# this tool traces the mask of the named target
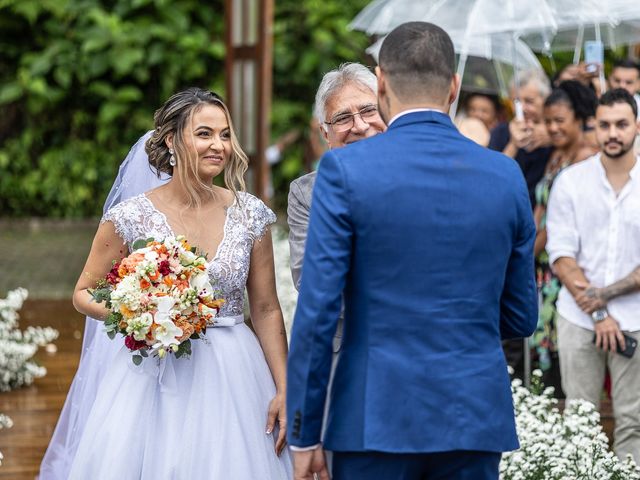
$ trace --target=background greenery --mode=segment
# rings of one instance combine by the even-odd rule
[[[224,0],[0,0],[0,216],[84,217],[98,215],[119,165],[132,143],[143,133],[151,128],[153,112],[171,93],[187,86],[198,85],[224,93]],[[322,74],[343,61],[362,61],[368,41],[364,34],[347,31],[346,25],[369,1],[329,2],[318,0],[276,0],[274,51],[274,84],[272,120],[272,133],[275,138],[294,127],[304,129],[308,124],[315,90]],[[303,171],[304,137],[287,151],[283,161],[275,169],[273,178],[278,201],[286,197],[288,182]]]
[[[153,112],[175,91],[193,85],[206,87],[224,94],[224,0],[0,0],[0,217],[28,217],[37,216],[81,218],[99,215],[104,200],[120,163],[135,140],[152,126]],[[285,152],[283,160],[272,169],[276,208],[284,207],[289,182],[304,171],[305,157],[309,157],[308,141],[311,109],[318,82],[324,73],[345,61],[359,61],[370,65],[373,61],[363,52],[370,42],[364,33],[348,31],[347,25],[370,0],[275,0],[273,101],[271,134],[274,140],[295,127],[303,133]],[[555,55],[558,67],[570,62],[572,53]],[[543,58],[546,71],[552,72],[551,64]]]

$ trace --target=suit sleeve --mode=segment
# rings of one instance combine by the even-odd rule
[[[309,226],[304,258],[304,274],[302,278],[296,312],[293,324],[288,363],[287,408],[289,430],[288,441],[291,446],[304,447],[314,445],[320,442],[323,414],[332,358],[332,343],[340,312],[342,295],[350,265],[353,232],[347,180],[342,165],[331,151],[322,158],[313,193]]]
[[[538,303],[533,254],[536,231],[524,178],[518,178],[517,207],[517,223],[512,250],[507,266],[505,281],[501,298],[500,332],[503,339],[528,337],[533,333],[536,327],[538,318]]]
[[[310,208],[309,201],[305,201],[305,196],[300,187],[299,183],[295,181],[291,183],[288,197],[287,218],[289,229],[290,263],[291,272],[295,288],[299,291],[305,245],[309,220],[309,212]]]

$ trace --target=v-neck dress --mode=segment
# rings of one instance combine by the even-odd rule
[[[69,479],[232,479],[236,480],[271,479],[288,479],[292,477],[291,461],[287,449],[279,458],[274,452],[274,436],[265,434],[269,403],[275,394],[275,386],[258,339],[243,321],[244,300],[252,247],[265,234],[267,227],[275,221],[275,215],[256,197],[242,191],[227,212],[222,241],[209,265],[209,274],[225,301],[219,315],[227,320],[221,323],[232,326],[207,329],[206,340],[193,340],[191,357],[177,359],[170,354],[162,360],[147,357],[140,366],[135,366],[127,349],[123,346],[108,367],[91,411],[71,467]],[[118,234],[130,249],[137,239],[152,237],[159,240],[174,234],[164,216],[143,193],[119,204],[105,214],[101,222],[112,222]]]

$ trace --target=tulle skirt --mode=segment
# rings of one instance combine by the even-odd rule
[[[87,316],[79,365],[73,380],[57,424],[41,465],[39,480],[66,480],[89,414],[93,406],[97,391],[107,369],[122,346],[121,342],[110,340],[104,332],[104,323],[91,318]]]
[[[122,347],[112,360],[99,387],[70,468],[69,479],[167,479],[219,479],[224,480],[289,479],[293,476],[291,462],[287,448],[279,457],[275,454],[274,441],[277,431],[269,435],[265,433],[269,403],[275,394],[275,386],[257,339],[245,323],[230,327],[209,329],[205,341],[192,341],[192,355],[188,358],[167,357],[161,361],[147,357],[139,367],[134,365],[126,348]]]

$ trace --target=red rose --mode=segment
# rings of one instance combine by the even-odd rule
[[[171,270],[169,262],[167,260],[163,260],[165,261],[160,262],[158,269],[159,273],[163,275],[164,276],[168,275],[172,273]]]
[[[125,346],[131,350],[132,351],[136,351],[146,347],[146,343],[143,341],[139,341],[134,339],[133,336],[126,336],[125,339]]]
[[[118,272],[119,266],[120,268],[120,263],[115,263],[110,271],[107,275],[106,278],[108,282],[112,285],[116,285],[120,282],[120,278]]]

